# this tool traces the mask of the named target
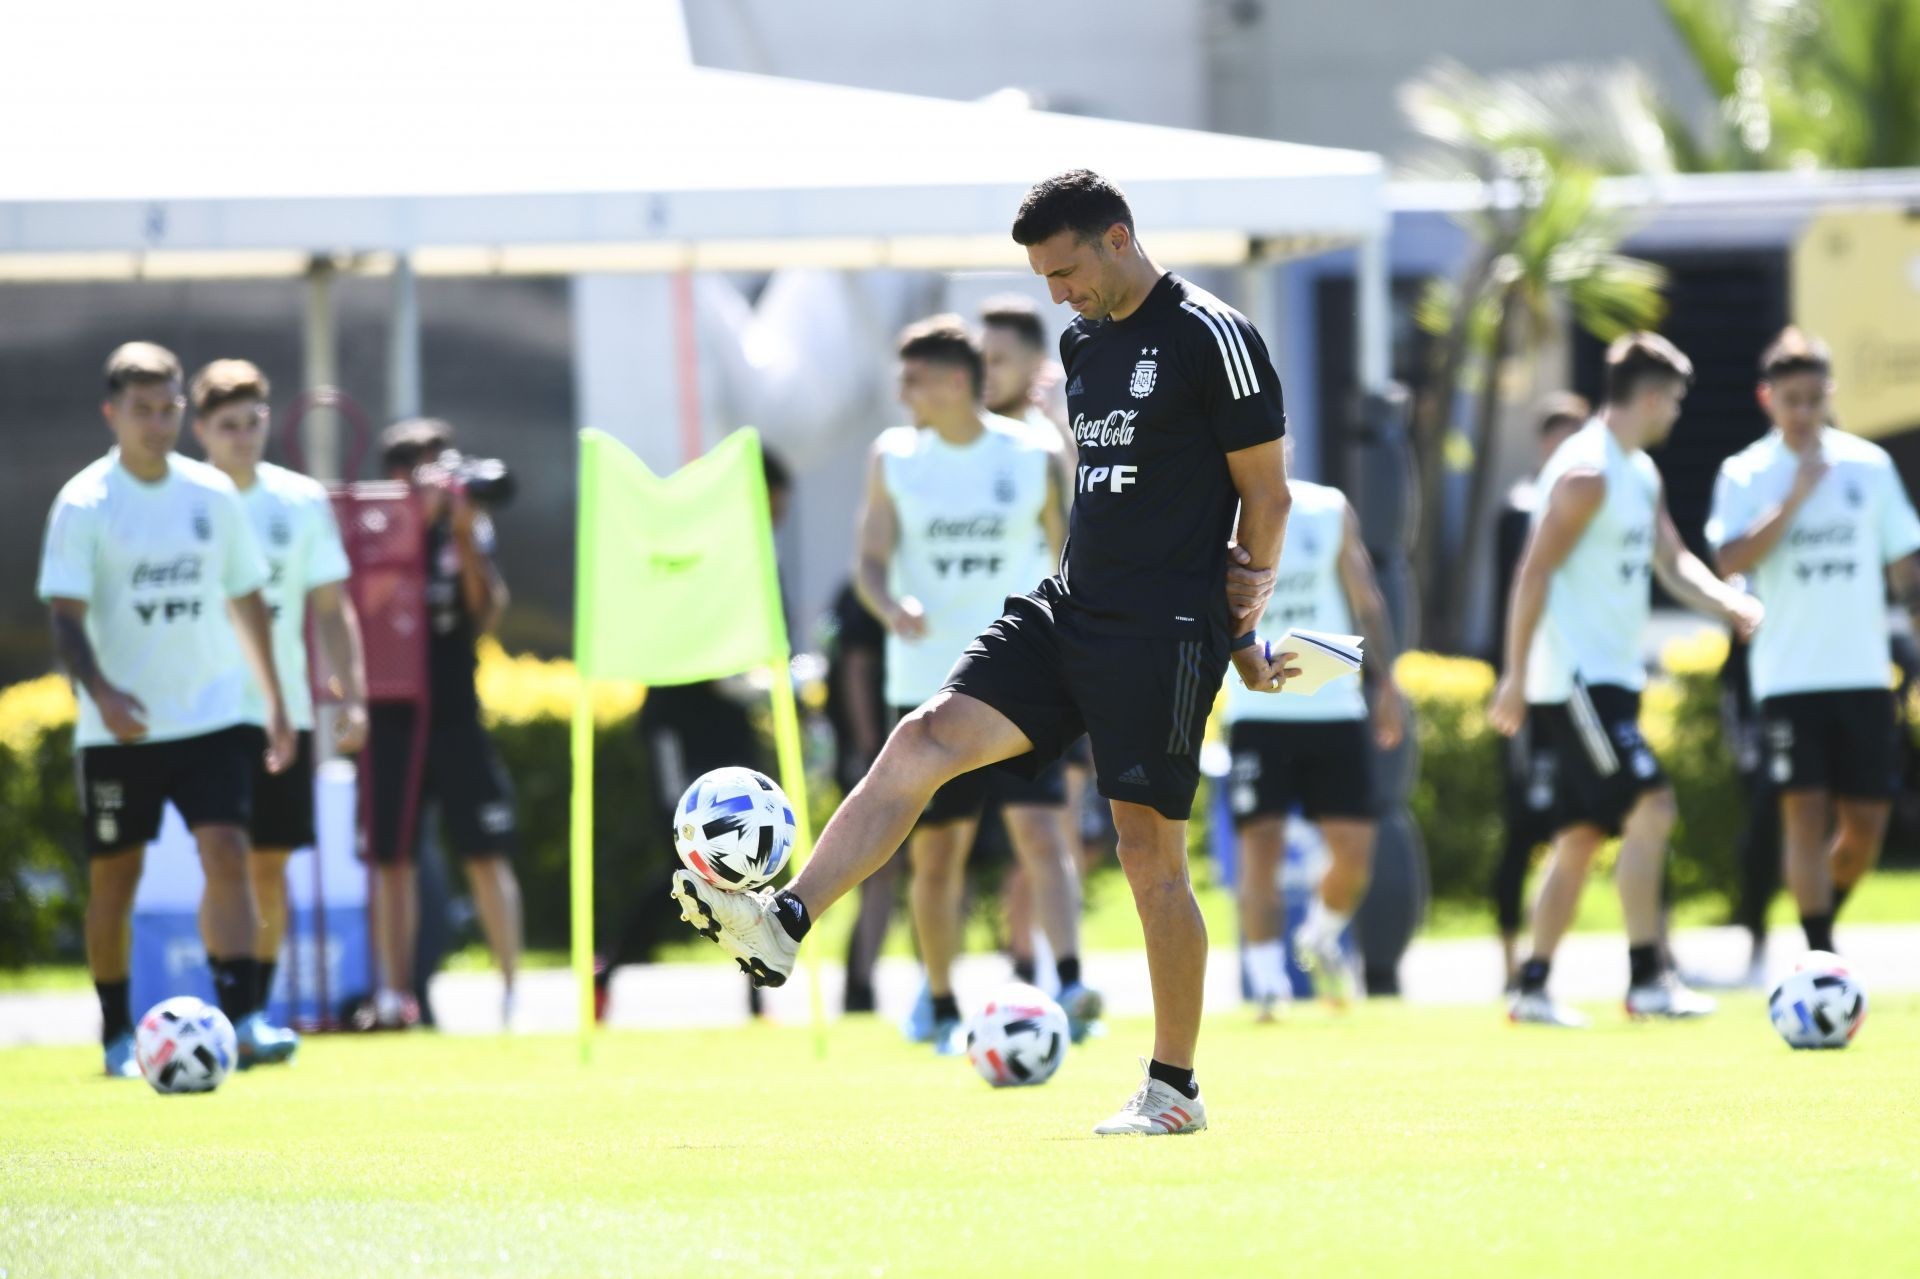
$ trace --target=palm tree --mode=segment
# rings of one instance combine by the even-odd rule
[[[1720,106],[1713,119],[1691,125],[1663,107],[1658,113],[1683,169],[1874,168],[1920,165],[1920,4],[1912,0],[1663,0],[1675,32],[1688,47]]]
[[[1502,374],[1511,359],[1529,356],[1552,336],[1563,306],[1578,324],[1604,340],[1657,322],[1664,310],[1662,269],[1616,252],[1624,228],[1596,200],[1601,173],[1671,170],[1672,160],[1643,82],[1633,70],[1556,66],[1535,72],[1482,77],[1455,64],[1441,63],[1401,89],[1401,104],[1414,126],[1438,148],[1420,167],[1429,173],[1479,182],[1485,197],[1466,219],[1478,246],[1459,282],[1438,281],[1423,298],[1418,319],[1436,337],[1432,383],[1415,413],[1421,501],[1418,579],[1427,585],[1421,632],[1431,646],[1458,649],[1464,640],[1467,592],[1457,568],[1468,563],[1485,520],[1496,468]],[[1453,408],[1468,385],[1476,390],[1467,518],[1459,545],[1447,545],[1442,500]]]

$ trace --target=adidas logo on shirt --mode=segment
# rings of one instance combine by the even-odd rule
[[[1067,396],[1079,395],[1083,393],[1082,377],[1076,376],[1071,379],[1066,392]]]

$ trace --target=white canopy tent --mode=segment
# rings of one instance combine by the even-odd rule
[[[323,380],[331,363],[326,282],[337,271],[395,275],[396,404],[418,397],[413,274],[670,272],[788,267],[1025,268],[1006,231],[1018,199],[1036,177],[1075,166],[1106,172],[1128,190],[1148,249],[1168,263],[1230,265],[1359,245],[1361,384],[1376,388],[1387,378],[1386,192],[1377,155],[743,75],[691,67],[676,3],[554,0],[539,7],[433,0],[394,6],[349,0],[310,10],[209,0],[184,16],[132,0],[12,10],[0,22],[0,41],[14,56],[0,91],[0,281],[300,276],[312,279],[308,381]]]

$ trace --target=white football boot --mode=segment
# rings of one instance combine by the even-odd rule
[[[1633,1018],[1652,1018],[1685,1019],[1707,1016],[1718,1010],[1716,1001],[1689,988],[1671,971],[1666,971],[1652,982],[1631,987],[1626,998],[1626,1012]]]
[[[1537,1024],[1569,1029],[1584,1029],[1590,1025],[1589,1019],[1579,1012],[1556,1001],[1544,991],[1516,993],[1509,1006],[1509,1020],[1516,1024]]]
[[[732,956],[756,986],[777,987],[783,985],[793,969],[799,944],[778,920],[774,894],[764,891],[734,891],[717,889],[691,872],[683,869],[673,873],[671,895],[681,908],[681,918]]]
[[[1200,1097],[1189,1099],[1177,1089],[1147,1075],[1133,1097],[1115,1114],[1093,1128],[1096,1135],[1173,1135],[1199,1132],[1207,1127],[1205,1105]],[[1146,1059],[1141,1059],[1143,1073],[1147,1067]]]

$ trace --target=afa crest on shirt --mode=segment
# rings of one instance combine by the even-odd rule
[[[205,507],[196,506],[192,513],[192,530],[196,538],[200,541],[205,542],[211,540],[211,524],[210,517]]]
[[[272,519],[269,526],[269,540],[274,546],[283,548],[289,545],[291,540],[291,530],[285,518],[276,514]]]
[[[1143,359],[1136,362],[1133,368],[1129,389],[1133,398],[1144,399],[1151,393],[1155,386],[1157,375],[1157,361],[1150,359]]]
[[[994,499],[1001,504],[1009,504],[1013,502],[1017,495],[1013,478],[1011,474],[1005,471],[997,472],[994,480],[993,491]]]

